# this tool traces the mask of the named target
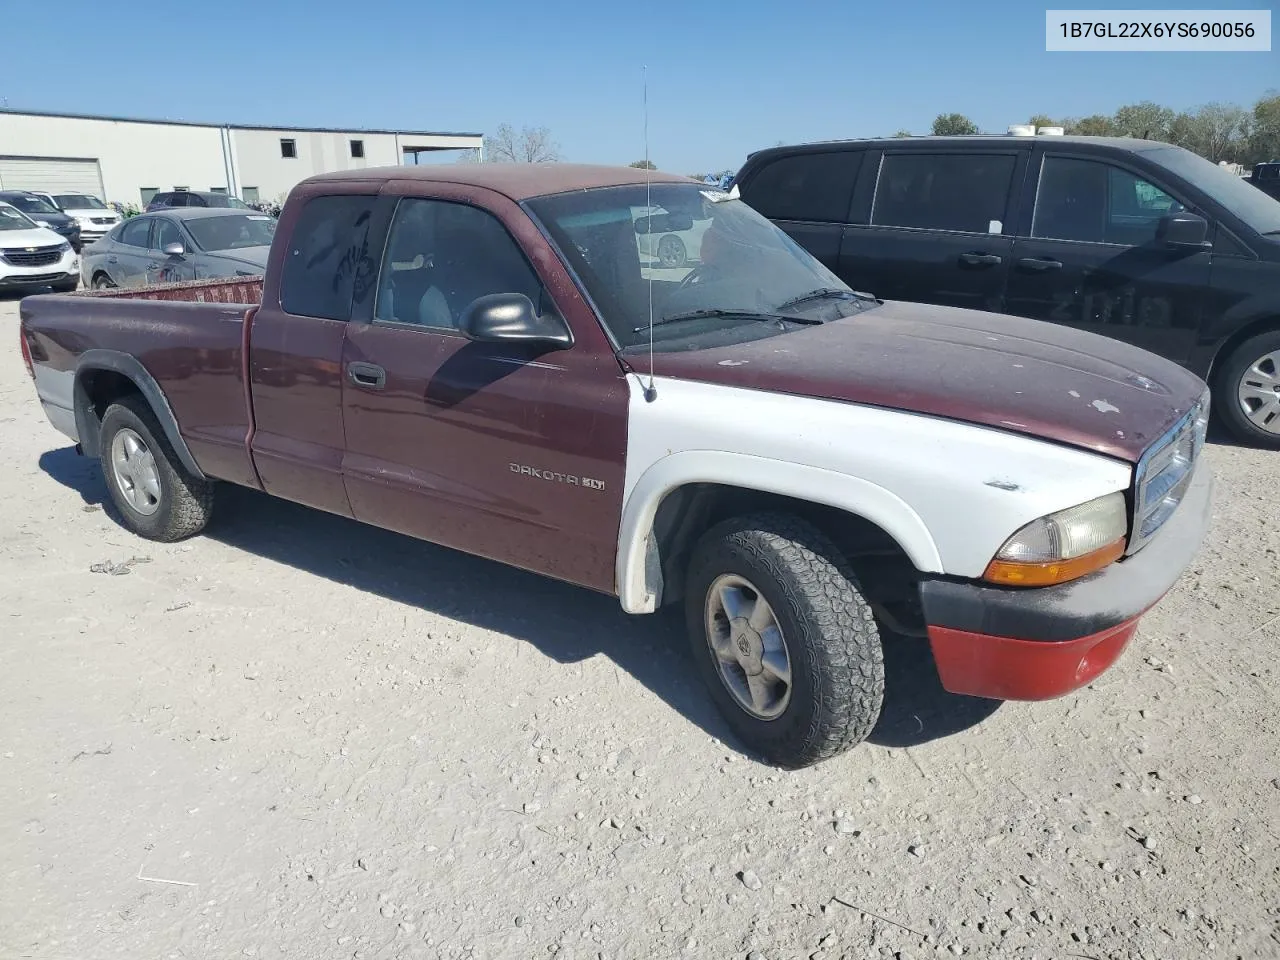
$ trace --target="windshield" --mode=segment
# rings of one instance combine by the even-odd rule
[[[3,201],[28,214],[57,214],[60,212],[44,199],[33,196],[10,195],[4,197]]]
[[[0,204],[0,231],[27,230],[37,228],[36,224],[15,208],[7,204]]]
[[[795,316],[797,324],[842,318],[864,306],[847,286],[776,226],[741,201],[701,184],[651,184],[647,206],[645,184],[588,190],[539,198],[528,203],[579,275],[620,349],[647,343],[651,285],[655,344],[719,331],[738,330],[751,337],[793,329],[785,320]]]
[[[213,252],[270,245],[275,232],[276,222],[273,218],[260,214],[215,216],[188,219],[184,221],[189,232],[202,250]]]
[[[1258,233],[1265,234],[1280,232],[1280,203],[1242,178],[1190,151],[1176,147],[1163,147],[1145,152],[1147,157],[1204,190],[1212,198]]]
[[[55,200],[63,210],[72,209],[106,209],[105,204],[96,197],[79,194],[63,194],[55,196]]]

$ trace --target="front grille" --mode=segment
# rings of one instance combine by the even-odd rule
[[[92,217],[91,220],[94,224],[105,225],[109,225],[114,223],[115,219],[111,217]]]
[[[1133,528],[1127,553],[1132,554],[1146,545],[1176,510],[1190,485],[1204,443],[1209,411],[1209,399],[1207,391],[1198,403],[1153,445],[1148,449],[1139,462],[1136,468]]]
[[[12,266],[31,267],[48,266],[56,263],[61,259],[63,252],[60,247],[54,246],[52,247],[41,247],[30,250],[7,249],[3,251],[3,259]]]

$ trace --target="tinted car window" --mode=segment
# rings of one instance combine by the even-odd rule
[[[982,233],[1003,232],[1007,200],[1016,162],[1013,155],[985,154],[964,155],[950,154],[903,153],[886,155],[882,162],[871,218],[872,224]]]
[[[405,199],[399,202],[391,227],[379,283],[375,316],[379,319],[456,330],[464,309],[477,297],[497,293],[518,293],[526,296],[541,310],[541,283],[506,228],[491,214],[467,205],[433,200]]]
[[[1183,206],[1162,189],[1126,170],[1103,162],[1065,157],[1049,156],[1044,158],[1033,219],[1032,236],[1086,242],[1138,245],[1154,241],[1160,219],[1170,213],[1182,210]]]
[[[339,320],[349,320],[352,297],[358,283],[368,283],[377,268],[377,252],[370,249],[369,234],[375,196],[317,196],[306,203],[290,237],[283,270],[281,300],[283,308],[290,314]]]
[[[160,251],[170,243],[182,243],[186,245],[178,228],[172,221],[165,219],[156,219],[156,228],[152,233],[151,248]]]
[[[846,151],[829,153],[809,153],[783,157],[766,164],[748,183],[743,198],[756,210],[770,219],[840,222],[847,218],[853,188],[863,156],[861,152]]]
[[[119,234],[119,242],[128,245],[146,247],[148,243],[148,235],[152,220],[145,218],[135,218],[126,223]]]

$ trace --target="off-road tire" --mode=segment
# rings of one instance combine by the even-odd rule
[[[807,522],[790,515],[769,513],[732,518],[708,530],[695,546],[688,569],[686,591],[686,627],[695,661],[717,707],[744,744],[778,766],[795,769],[835,756],[863,741],[876,725],[883,700],[885,680],[882,643],[872,611],[846,561],[830,541]],[[758,719],[741,706],[722,681],[718,663],[709,646],[705,622],[708,591],[720,576],[728,574],[749,579],[772,608],[787,646],[792,680],[790,699],[782,713],[772,720]]]
[[[1249,368],[1260,358],[1280,349],[1280,330],[1270,330],[1254,336],[1240,344],[1227,356],[1213,378],[1213,408],[1223,423],[1236,439],[1251,446],[1280,450],[1280,433],[1270,433],[1251,422],[1239,405],[1238,391],[1241,379]]]
[[[149,405],[140,395],[128,395],[108,406],[102,420],[100,442],[101,464],[105,481],[113,502],[126,527],[139,536],[155,541],[172,542],[184,539],[201,531],[210,520],[214,499],[214,482],[191,475],[177,457]],[[119,486],[110,461],[113,437],[126,426],[141,436],[154,457],[161,491],[159,508],[150,515],[140,513],[131,506]]]

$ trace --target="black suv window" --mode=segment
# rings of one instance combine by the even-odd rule
[[[359,283],[368,283],[377,267],[377,253],[370,249],[369,235],[375,196],[341,195],[316,197],[306,202],[290,237],[281,282],[281,305],[286,312],[296,315],[341,320],[349,319],[353,293]]]
[[[853,188],[863,156],[861,152],[844,151],[825,153],[806,153],[782,157],[766,164],[749,181],[743,196],[747,203],[767,218],[775,220],[842,222],[847,218]]]
[[[1007,154],[956,154],[902,153],[884,155],[877,185],[871,220],[872,224],[980,233],[1004,233],[1006,205],[1017,157]]]
[[[1124,169],[1104,162],[1048,155],[1043,162],[1032,225],[1032,236],[1042,238],[1125,245],[1140,245],[1154,240],[1160,219],[1170,213],[1184,209],[1181,204],[1160,188]]]
[[[496,217],[475,207],[450,202],[408,198],[400,200],[391,227],[379,283],[375,315],[378,320],[417,324],[431,328],[457,329],[463,310],[477,297],[497,293],[523,293],[541,310],[541,284],[513,237]]]

